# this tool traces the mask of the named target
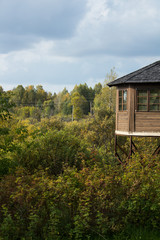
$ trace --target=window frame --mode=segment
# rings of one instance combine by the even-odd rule
[[[118,111],[122,112],[127,111],[128,107],[128,90],[126,89],[118,89]],[[126,103],[124,103],[124,92],[126,92],[127,93],[126,98]],[[120,92],[122,92],[121,98],[120,96]],[[122,107],[122,109],[120,109],[120,104]],[[122,99],[121,101],[121,105],[120,103],[120,99]],[[126,106],[126,109],[124,109],[124,106]]]
[[[136,111],[139,112],[160,112],[160,92],[160,88],[137,88],[136,91]],[[144,98],[139,96],[138,95],[138,91],[146,91],[147,93],[147,100],[146,104],[143,104],[144,107],[146,105],[147,106],[146,110],[139,110],[138,107],[139,105],[143,105],[141,104],[140,104],[138,100],[140,98]],[[154,90],[158,90],[159,92],[157,97],[155,97],[159,99],[157,103],[153,103],[151,104],[150,100],[152,100],[150,99],[154,97],[152,96],[151,95],[151,91],[156,91]],[[152,105],[156,105],[158,106],[158,110],[151,110],[151,106],[154,106]]]
[[[137,89],[136,90],[136,111],[139,112],[148,112],[149,110],[149,103],[148,105],[149,101],[149,98],[148,89],[144,89],[141,88]],[[140,96],[138,96],[138,91],[146,91],[147,95],[146,94],[147,98],[147,102],[145,105],[144,103],[143,106],[147,106],[147,109],[145,110],[139,110],[138,105],[141,105],[143,104],[139,104],[138,98],[139,99],[140,98],[144,98]]]

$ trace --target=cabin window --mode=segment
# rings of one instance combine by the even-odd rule
[[[146,90],[138,90],[137,93],[137,110],[140,111],[147,111],[148,109],[148,91]]]
[[[149,110],[152,111],[160,111],[160,90],[156,89],[158,90],[154,89],[156,90],[150,90],[149,101]]]
[[[127,90],[119,90],[119,111],[123,111],[127,110]]]
[[[158,89],[152,89],[150,90],[137,90],[137,110],[140,111],[160,111],[160,90]]]

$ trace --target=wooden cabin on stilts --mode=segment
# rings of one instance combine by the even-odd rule
[[[108,84],[109,88],[114,86],[117,88],[116,107],[116,115],[115,138],[115,155],[121,163],[121,159],[117,151],[118,148],[122,148],[118,142],[118,136],[130,136],[130,149],[128,155],[128,159],[136,149],[137,149],[133,141],[133,137],[160,137],[160,61],[156,62],[124,76],[113,81]],[[153,154],[156,154],[160,152],[160,144],[155,150]]]

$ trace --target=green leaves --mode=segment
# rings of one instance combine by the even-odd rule
[[[38,170],[31,174],[31,171],[25,170],[21,167],[13,176],[9,176],[3,179],[0,183],[0,205],[6,204],[7,209],[4,214],[4,209],[0,210],[2,227],[7,233],[18,226],[20,227],[16,231],[17,237],[22,238],[28,237],[36,239],[92,239],[100,237],[105,239],[111,233],[123,232],[124,236],[129,226],[134,226],[139,225],[142,227],[155,228],[159,229],[160,213],[160,195],[159,190],[160,186],[159,175],[159,161],[157,158],[155,167],[150,167],[147,160],[143,160],[143,167],[139,162],[139,158],[135,157],[126,168],[122,169],[118,166],[113,167],[106,164],[104,168],[95,163],[90,168],[85,163],[82,168],[78,170],[74,166],[68,167],[63,167],[63,172],[56,176],[48,175],[48,169]],[[10,225],[10,231],[6,223]],[[140,234],[137,229],[137,236]]]
[[[51,117],[54,111],[63,111],[69,115],[71,104],[75,105],[77,119],[85,113],[83,107],[86,103],[89,90],[86,85],[82,85],[72,92],[72,97],[65,88],[63,93],[57,95],[55,99],[47,97],[42,87],[38,86],[36,90],[31,85],[28,89],[18,88],[19,102],[26,96],[22,94],[28,91],[28,99],[37,101],[34,93],[39,95],[38,107],[32,106],[20,108],[20,116],[26,118],[27,114],[34,119],[28,120],[9,119],[10,101],[7,95],[1,92],[0,149],[0,239],[49,239],[67,239],[108,239],[113,233],[119,239],[127,239],[131,231],[137,240],[142,236],[147,236],[138,232],[146,226],[150,229],[160,229],[160,165],[159,156],[154,157],[150,154],[159,141],[147,138],[147,143],[142,139],[136,139],[136,145],[141,147],[139,153],[132,156],[123,167],[118,166],[113,151],[114,142],[115,102],[112,93],[108,87],[97,86],[95,102],[95,116],[72,122],[62,121],[61,117]],[[47,118],[41,120],[42,112]],[[128,149],[128,141],[123,148]],[[131,230],[138,229],[136,234]],[[139,230],[136,225],[140,225]],[[128,226],[133,226],[130,230]],[[90,91],[91,95],[95,93]]]
[[[11,118],[11,114],[10,111],[14,104],[10,102],[10,98],[9,94],[8,94],[4,92],[0,92],[0,119],[4,120],[8,120],[6,119]]]
[[[43,169],[48,168],[48,173],[56,175],[60,174],[63,170],[63,166],[66,164],[69,166],[75,166],[79,168],[81,163],[79,157],[79,153],[83,151],[87,151],[81,145],[81,143],[79,139],[71,135],[70,136],[68,131],[60,130],[62,131],[53,130],[34,139],[28,139],[27,143],[22,145],[22,147],[21,154],[18,153],[20,160],[20,164],[32,172],[35,169],[42,167]]]

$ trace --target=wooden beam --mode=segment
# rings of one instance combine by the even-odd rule
[[[117,145],[118,147],[117,140],[118,142],[117,136],[116,134],[115,137],[115,156],[121,165],[123,163],[117,151]]]
[[[159,154],[160,150],[160,145],[158,145],[158,146],[152,155],[155,156],[153,155]]]
[[[116,153],[117,160],[118,160],[120,164],[124,164],[123,163],[118,153]]]
[[[132,147],[132,136],[130,136],[130,149],[128,157],[128,159],[131,157],[133,152]]]
[[[117,145],[122,152],[127,156],[128,156],[128,155],[122,147],[117,143]]]

